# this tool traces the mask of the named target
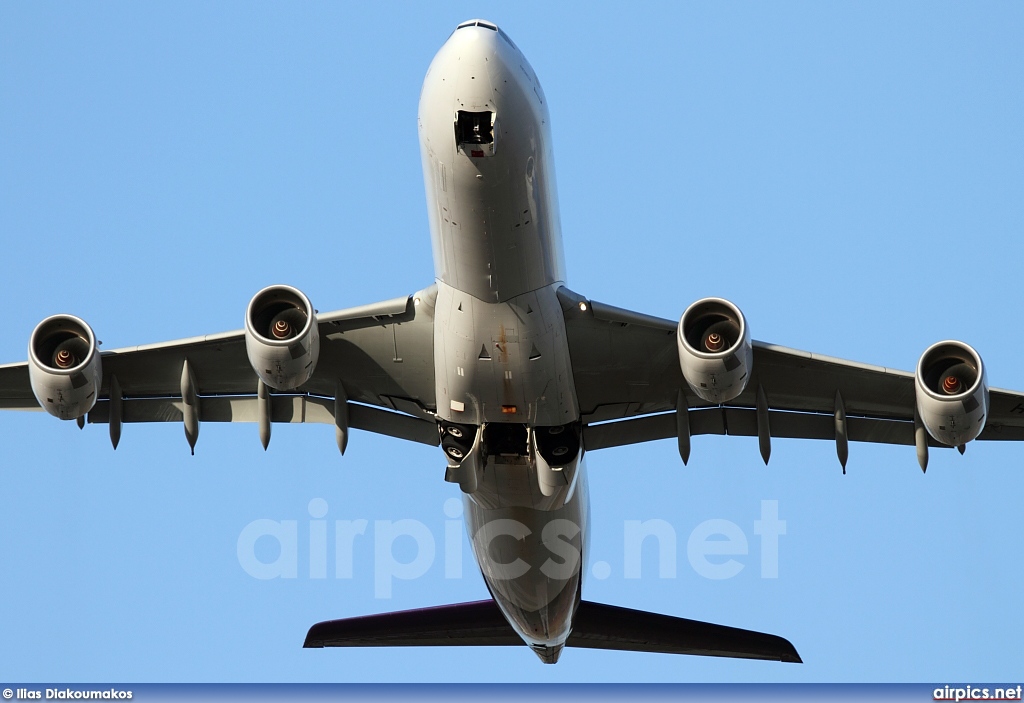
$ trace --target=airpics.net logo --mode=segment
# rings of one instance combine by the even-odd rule
[[[303,562],[302,576],[311,579],[350,579],[367,577],[372,570],[374,598],[391,599],[396,581],[410,581],[427,575],[436,567],[443,570],[445,579],[462,579],[469,556],[464,552],[466,523],[460,498],[445,500],[440,535],[419,519],[371,520],[363,518],[328,519],[329,505],[323,498],[315,498],[307,505],[308,519],[256,519],[244,526],[237,539],[237,560],[245,573],[258,580],[298,579]],[[622,556],[619,573],[625,579],[638,579],[655,571],[660,579],[677,579],[680,552],[684,550],[687,562],[696,575],[713,580],[731,579],[759,561],[760,578],[778,579],[780,538],[786,534],[786,521],[779,518],[778,500],[761,500],[759,515],[747,524],[751,537],[743,526],[727,519],[709,519],[699,523],[682,537],[674,524],[664,519],[624,520],[622,527]],[[474,551],[502,555],[500,572],[506,578],[518,578],[535,567],[551,579],[567,579],[580,569],[582,559],[579,548],[580,527],[568,520],[553,517],[540,528],[539,540],[548,557],[534,566],[515,556],[516,547],[538,538],[529,526],[512,519],[491,520],[471,535]],[[615,569],[608,560],[591,561],[590,576],[601,581],[612,576]],[[373,545],[370,560],[362,557]],[[648,565],[653,557],[656,569]]]
[[[981,687],[968,685],[961,687],[952,687],[948,685],[940,688],[935,688],[933,692],[933,701],[976,701],[999,700],[1021,700],[1023,686],[1010,684],[1002,687]]]

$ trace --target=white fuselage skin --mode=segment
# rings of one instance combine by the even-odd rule
[[[434,341],[437,414],[441,420],[478,426],[487,423],[520,423],[530,427],[566,425],[579,419],[562,311],[555,294],[565,277],[547,105],[535,74],[518,48],[489,22],[461,24],[434,57],[424,81],[419,106],[419,131],[437,286]],[[528,461],[498,458],[489,462],[477,491],[465,497],[467,526],[486,585],[511,625],[545,662],[555,662],[570,633],[584,570],[588,501],[585,471],[581,462],[572,485],[552,498],[538,493],[535,468]],[[459,112],[491,114],[494,138],[487,144],[470,144],[457,139]]]

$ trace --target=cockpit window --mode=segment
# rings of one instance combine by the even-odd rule
[[[455,30],[470,27],[477,26],[491,30],[500,32],[496,25],[482,21],[472,20],[474,21],[468,21],[458,25]]]
[[[506,33],[498,27],[497,31],[500,37],[505,40],[508,44],[514,48],[518,49],[514,43]]]
[[[472,112],[459,110],[455,124],[455,136],[457,145],[470,144],[492,144],[494,140],[493,129],[492,112],[488,111],[482,112]]]

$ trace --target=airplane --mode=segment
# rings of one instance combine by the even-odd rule
[[[835,359],[752,340],[745,317],[736,305],[719,297],[697,300],[674,322],[592,300],[566,287],[547,103],[534,71],[510,38],[495,23],[473,19],[459,25],[432,61],[422,88],[418,121],[436,281],[420,291],[384,302],[320,314],[298,288],[275,284],[256,293],[246,310],[244,330],[103,352],[89,324],[73,315],[48,316],[31,332],[27,362],[0,367],[0,407],[44,410],[60,419],[107,424],[115,450],[126,422],[180,422],[193,451],[203,422],[255,422],[265,449],[275,422],[314,422],[334,425],[339,450],[344,454],[352,428],[439,447],[446,457],[446,480],[461,487],[474,551],[492,598],[486,601],[318,623],[307,634],[305,646],[527,645],[546,663],[556,663],[565,646],[801,661],[794,646],[781,637],[584,601],[582,587],[590,521],[585,452],[673,437],[686,464],[694,434],[754,436],[767,463],[773,437],[832,440],[844,471],[851,441],[914,445],[923,471],[932,447],[963,447],[974,439],[1024,440],[1024,395],[989,388],[981,355],[964,343],[949,340],[928,347],[913,374]]]

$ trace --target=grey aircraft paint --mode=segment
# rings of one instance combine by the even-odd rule
[[[469,22],[458,28],[436,54],[424,80],[419,107],[419,131],[437,284],[434,336],[437,415],[445,420],[477,427],[486,423],[526,423],[530,429],[578,422],[579,415],[562,311],[556,291],[565,281],[548,112],[536,75],[519,49],[490,23]],[[579,459],[564,469],[546,472],[554,489],[543,489],[546,467],[533,456],[487,456],[483,462],[463,461],[452,473],[474,472],[476,476],[459,478],[466,493],[467,524],[485,581],[504,615],[527,643],[546,661],[555,661],[571,631],[573,614],[579,601],[587,516],[586,475]]]

